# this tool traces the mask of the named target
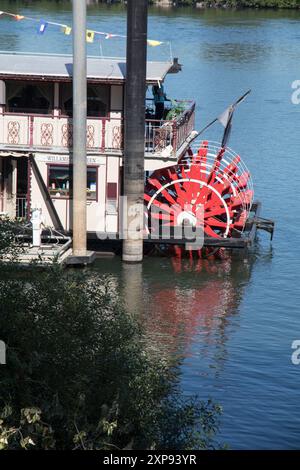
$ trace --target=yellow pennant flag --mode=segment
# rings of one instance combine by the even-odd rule
[[[93,43],[94,41],[95,32],[91,30],[87,30],[86,35],[86,41],[90,43]]]
[[[72,28],[68,26],[63,26],[63,27],[62,29],[65,35],[70,35],[72,31]]]
[[[154,47],[159,46],[164,43],[159,41],[153,40],[147,40],[148,45]]]

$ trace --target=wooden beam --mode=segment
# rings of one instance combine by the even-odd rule
[[[64,232],[64,228],[61,222],[46,185],[40,172],[37,164],[33,155],[31,153],[29,156],[30,164],[39,187],[41,193],[52,221],[54,228],[60,232]]]

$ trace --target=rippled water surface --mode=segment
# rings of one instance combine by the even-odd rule
[[[299,285],[300,281],[299,254],[300,107],[291,103],[291,83],[300,78],[300,13],[252,11],[238,12],[198,12],[190,10],[151,10],[149,22],[149,38],[172,42],[173,52],[184,66],[182,74],[168,77],[166,87],[169,97],[196,99],[198,105],[197,126],[203,126],[243,92],[251,88],[252,94],[236,113],[231,146],[241,154],[252,172],[257,197],[263,202],[263,215],[277,220],[276,234],[271,247],[265,234],[261,235],[253,253],[249,256],[213,263],[205,261],[179,264],[169,259],[147,259],[141,268],[122,267],[119,260],[98,262],[98,271],[111,272],[120,285],[127,288],[126,300],[131,308],[143,309],[144,322],[154,341],[182,358],[182,387],[186,394],[197,394],[204,398],[211,396],[221,403],[224,409],[220,439],[227,442],[231,448],[299,448],[300,440],[300,368],[291,364],[291,342],[300,338]],[[31,23],[17,22],[1,18],[0,23],[0,49],[54,52],[71,52],[71,40],[50,26],[44,37],[38,37]],[[33,6],[22,7],[22,2],[1,2],[1,10],[17,10],[35,17],[55,20],[68,24],[71,20],[70,8],[61,3],[35,2]],[[119,33],[125,33],[126,21],[124,10],[116,8],[89,8],[90,28]],[[101,41],[104,53],[114,55],[124,53],[124,41]],[[151,57],[159,59],[169,55],[169,46],[165,45],[151,52]],[[216,126],[206,137],[220,139],[221,129]],[[88,46],[91,54],[100,54],[99,42]]]

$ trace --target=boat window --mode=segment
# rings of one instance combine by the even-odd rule
[[[44,114],[52,113],[53,107],[54,86],[50,83],[9,81],[6,83],[7,97],[7,108],[9,112],[23,113]]]
[[[71,196],[72,182],[71,167],[67,165],[49,165],[48,174],[48,188],[50,195],[54,198],[68,198]],[[88,167],[87,172],[87,200],[97,200],[97,167]]]
[[[107,85],[88,85],[87,90],[87,117],[107,117],[109,112],[110,92],[110,87]],[[71,116],[73,111],[72,84],[70,83],[60,84],[60,108],[63,115]]]

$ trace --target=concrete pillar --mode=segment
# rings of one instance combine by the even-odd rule
[[[84,265],[92,263],[95,258],[95,253],[87,251],[87,164],[86,141],[87,105],[87,65],[86,42],[86,0],[73,0],[73,202],[73,251],[72,256],[68,258],[67,264],[72,265]]]
[[[86,214],[87,206],[87,197],[86,193],[87,183],[87,167],[86,144],[87,97],[87,69],[86,46],[86,0],[73,0],[73,255],[78,256],[86,256],[87,234],[87,218]]]
[[[124,195],[127,199],[127,209],[123,217],[124,222],[123,261],[128,262],[140,262],[143,258],[143,212],[142,208],[144,189],[144,163],[145,141],[145,104],[146,82],[147,44],[147,24],[148,0],[128,0],[127,5],[128,12],[127,17],[127,54],[125,100],[125,131],[124,154]]]

